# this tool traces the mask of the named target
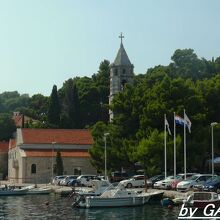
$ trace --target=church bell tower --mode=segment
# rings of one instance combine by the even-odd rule
[[[110,66],[110,89],[109,104],[111,104],[115,94],[116,94],[123,90],[124,87],[126,83],[133,84],[134,73],[133,72],[134,67],[131,63],[125,50],[123,44],[122,40],[124,37],[121,32],[121,34],[119,37],[121,40],[120,48],[119,49],[116,57],[114,61]],[[110,117],[110,122],[113,118],[113,113],[110,109],[109,113]]]

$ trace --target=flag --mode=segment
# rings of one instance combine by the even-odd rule
[[[184,124],[185,120],[181,117],[177,115],[175,117],[175,122],[176,124],[184,126]]]
[[[166,118],[165,119],[165,125],[168,131],[169,135],[172,135],[169,127],[169,124]]]
[[[185,112],[184,114],[184,121],[185,121],[187,128],[188,126],[189,133],[191,133],[191,126],[192,124],[190,120],[186,114]]]

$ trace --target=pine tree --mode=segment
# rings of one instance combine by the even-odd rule
[[[60,123],[60,104],[57,91],[57,87],[58,86],[54,85],[52,91],[49,101],[48,119],[48,122],[51,124],[57,126],[55,127],[59,127]]]
[[[56,171],[57,175],[63,175],[63,169],[64,171],[63,165],[63,161],[61,155],[61,153],[58,149],[56,157]]]

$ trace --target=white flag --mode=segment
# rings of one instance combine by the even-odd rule
[[[169,135],[171,135],[171,130],[170,132],[169,124],[166,118],[165,119],[165,125],[168,130]]]
[[[191,133],[191,126],[192,124],[190,120],[186,114],[185,112],[184,114],[184,118],[186,126],[188,127],[189,133]]]

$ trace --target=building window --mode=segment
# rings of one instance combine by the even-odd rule
[[[123,75],[127,72],[125,71],[127,70],[123,69]]]
[[[32,164],[31,167],[31,174],[35,174],[36,172],[36,164]]]
[[[115,69],[114,74],[116,76],[118,76],[118,71],[119,70]]]

